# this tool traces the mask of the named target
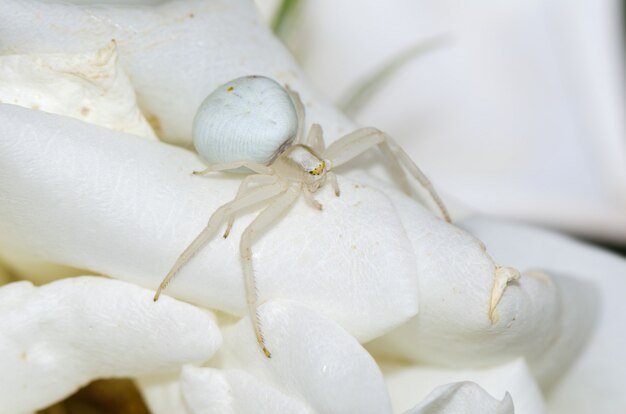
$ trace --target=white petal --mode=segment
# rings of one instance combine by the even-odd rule
[[[513,414],[517,412],[514,408],[510,395],[507,393],[501,401],[496,400],[488,394],[478,385],[470,382],[460,382],[441,386],[436,389],[428,396],[426,400],[405,413],[408,414]]]
[[[467,232],[436,219],[432,215],[403,195],[389,190],[389,194],[397,208],[417,255],[417,271],[420,294],[420,312],[407,323],[367,346],[374,354],[392,357],[402,356],[411,360],[449,367],[480,367],[505,362],[522,355],[536,358],[549,347],[556,337],[560,319],[560,309],[557,286],[548,278],[538,278],[526,273],[518,280],[509,283],[491,314],[492,292],[499,268],[484,250],[484,245]],[[503,266],[510,263],[498,262]]]
[[[535,380],[523,359],[518,359],[509,363],[487,369],[477,370],[444,369],[440,368],[423,366],[401,366],[390,364],[383,364],[382,368],[390,393],[395,411],[401,412],[414,406],[416,402],[427,397],[431,390],[444,384],[470,381],[477,384],[492,396],[499,399],[504,398],[506,394],[510,394],[515,405],[515,414],[540,414],[545,412],[543,397]],[[475,412],[482,413],[477,409]]]
[[[157,134],[171,142],[190,144],[193,115],[203,99],[218,86],[237,77],[254,74],[268,76],[282,83],[288,83],[301,94],[308,107],[306,116],[310,121],[323,120],[324,129],[334,136],[341,131],[348,132],[349,124],[336,110],[311,98],[309,90],[302,82],[300,72],[290,54],[258,17],[252,1],[215,0],[209,3],[203,0],[170,1],[151,6],[135,6],[51,4],[30,0],[5,0],[0,11],[0,53],[59,52],[60,47],[64,51],[81,52],[103,46],[113,38],[117,41],[123,68],[128,73],[137,92],[140,106],[152,121],[161,127]]]
[[[278,413],[311,414],[314,412],[297,399],[288,396],[242,370],[233,369],[229,370],[221,370],[209,368],[199,368],[187,365],[183,370],[181,381],[181,388],[185,401],[193,414],[208,414],[212,413],[235,414],[266,414]]]
[[[271,384],[286,394],[302,399],[317,412],[328,413],[386,413],[391,411],[389,398],[381,372],[373,359],[352,336],[333,322],[323,317],[318,313],[294,302],[271,300],[260,306],[259,312],[267,346],[272,355],[270,359],[265,357],[258,346],[248,316],[235,325],[223,329],[225,342],[224,351],[221,355],[224,368],[240,368],[252,373],[260,380]]]
[[[134,91],[128,78],[118,63],[116,42],[109,42],[108,46],[85,53],[29,54],[0,56],[0,102],[14,104],[29,108],[72,117],[97,125],[150,138],[156,138],[154,132],[137,107]]]
[[[623,319],[626,309],[623,298],[626,291],[626,260],[615,255],[557,234],[531,227],[496,221],[484,218],[476,218],[463,224],[486,242],[491,244],[497,256],[519,266],[551,269],[580,278],[593,284],[599,293],[600,312],[586,347],[577,360],[551,391],[548,400],[549,413],[581,414],[593,412],[604,413],[619,413],[626,411],[626,396],[624,392],[624,379],[626,375],[626,358],[623,351],[626,347],[626,326]],[[577,310],[570,309],[567,321],[570,328],[579,323],[586,324],[590,316],[585,305],[579,305]],[[527,247],[519,250],[521,244]]]
[[[560,313],[556,339],[544,352],[529,357],[528,362],[533,373],[542,387],[548,388],[554,385],[570,368],[580,356],[581,352],[594,334],[602,308],[600,292],[596,285],[576,278],[574,274],[559,274],[551,271],[552,278],[559,290]],[[545,272],[532,272],[539,275]]]
[[[42,408],[70,394],[81,386],[96,378],[133,376],[174,370],[186,363],[203,361],[209,358],[221,344],[221,335],[210,314],[187,304],[167,298],[161,303],[153,303],[151,291],[122,282],[96,277],[81,277],[62,280],[37,288],[26,282],[11,283],[0,288],[0,364],[3,374],[0,378],[0,411],[12,413]]]
[[[5,244],[38,254],[40,259],[89,269],[155,289],[181,252],[203,228],[216,208],[234,197],[241,177],[216,174],[208,177],[191,176],[190,172],[202,166],[194,154],[179,148],[95,127],[71,119],[0,104],[0,163],[9,174],[0,174],[0,192],[6,196],[0,203],[0,240]],[[340,180],[342,195],[337,198],[328,187],[317,196],[325,209],[320,212],[299,201],[286,216],[253,245],[255,273],[261,301],[274,296],[301,300],[337,322],[361,340],[370,339],[405,321],[417,312],[417,282],[415,278],[415,257],[409,241],[393,206],[385,195],[366,186],[358,186],[347,180]],[[237,219],[229,239],[219,237],[202,250],[180,273],[166,292],[186,300],[240,315],[247,313],[239,251],[240,234],[254,215],[247,214]]]

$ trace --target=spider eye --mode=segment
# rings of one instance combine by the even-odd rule
[[[309,171],[309,174],[316,176],[321,174],[323,172],[325,165],[324,161],[321,161],[321,162],[317,167],[312,170]]]

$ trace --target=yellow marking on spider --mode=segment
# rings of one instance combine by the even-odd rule
[[[228,87],[227,90],[228,92],[232,92],[235,88],[232,86]]]
[[[312,175],[316,175],[316,176],[321,174],[325,167],[325,164],[323,160],[316,168],[308,172]]]

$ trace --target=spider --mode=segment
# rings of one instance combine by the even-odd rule
[[[340,197],[340,189],[333,169],[353,159],[376,145],[388,157],[393,174],[407,194],[413,194],[404,170],[409,172],[427,191],[439,210],[444,220],[451,221],[445,206],[428,179],[404,151],[386,134],[375,128],[360,128],[340,138],[327,147],[324,142],[322,130],[320,124],[313,124],[305,138],[304,133],[304,106],[298,94],[287,87],[286,91],[295,107],[297,119],[297,130],[294,140],[282,146],[267,164],[245,160],[211,165],[203,171],[193,171],[194,175],[203,175],[213,172],[231,170],[243,167],[255,173],[245,176],[234,199],[219,207],[211,216],[207,225],[182,253],[161,283],[154,297],[155,302],[178,271],[203,245],[216,236],[225,221],[226,227],[223,237],[228,237],[237,213],[249,207],[265,203],[265,207],[247,227],[242,234],[240,241],[240,254],[242,262],[247,304],[256,339],[264,355],[271,359],[271,353],[266,346],[258,312],[258,295],[254,273],[252,247],[255,237],[287,212],[300,196],[314,209],[322,210],[322,206],[313,195],[329,181],[336,196]],[[226,91],[231,92],[234,88],[230,86]]]

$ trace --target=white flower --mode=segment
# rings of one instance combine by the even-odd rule
[[[533,265],[523,261],[523,253],[539,244],[533,230],[509,228],[494,235],[508,241],[523,233],[530,241],[512,248],[497,238],[493,243],[504,248],[492,260],[482,243],[466,232],[440,220],[385,182],[375,160],[343,169],[339,199],[326,189],[318,196],[325,207],[323,214],[300,203],[254,244],[255,272],[262,304],[260,311],[272,359],[266,359],[258,348],[247,315],[238,251],[238,237],[253,215],[238,217],[230,238],[213,241],[186,266],[165,293],[196,306],[170,299],[154,304],[149,295],[188,242],[197,234],[216,207],[233,197],[240,177],[189,175],[203,165],[195,154],[182,148],[55,115],[5,104],[0,106],[0,243],[3,249],[34,260],[82,268],[143,287],[95,277],[62,280],[37,288],[19,281],[0,288],[0,322],[2,329],[0,368],[9,380],[20,373],[27,388],[19,392],[0,387],[0,411],[26,412],[62,399],[85,382],[105,376],[135,377],[152,412],[312,412],[381,413],[410,409],[415,413],[451,413],[461,405],[469,412],[511,413],[513,403],[518,414],[543,411],[543,398],[537,385],[569,388],[572,377],[564,376],[596,320],[594,284],[569,279],[569,263],[557,260],[546,274],[528,271]],[[289,55],[256,16],[250,2],[180,0],[149,7],[83,6],[18,0],[5,2],[0,12],[0,54],[92,53],[115,39],[119,53],[119,70],[126,72],[137,95],[137,103],[161,139],[185,145],[190,141],[191,121],[198,105],[215,86],[240,75],[257,74],[273,77],[301,92],[307,107],[308,122],[321,122],[330,141],[354,128],[338,111],[314,97]],[[28,369],[19,369],[22,348],[52,342],[57,345],[48,353],[49,371],[27,359]],[[595,257],[596,252],[558,240],[536,260],[576,250],[579,257]],[[600,254],[598,268],[625,273],[625,261]],[[604,388],[610,388],[625,362],[605,366]],[[603,304],[619,304],[615,290],[601,290]],[[473,232],[489,231],[493,223],[473,221]],[[599,325],[617,329],[615,321],[601,314]],[[438,385],[455,382],[437,390],[421,404],[417,403]],[[50,318],[50,328],[37,330],[41,318]],[[219,311],[216,324],[203,308]],[[397,367],[389,357],[412,361]],[[463,382],[469,378],[487,390]],[[597,396],[586,400],[600,406]],[[515,264],[522,274],[506,265]]]

